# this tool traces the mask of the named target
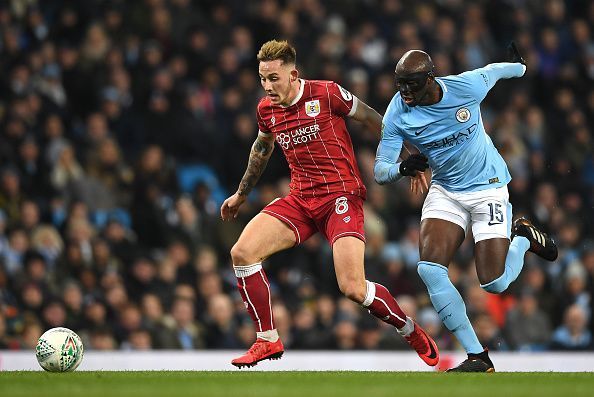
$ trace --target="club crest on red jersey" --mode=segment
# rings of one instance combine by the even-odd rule
[[[307,101],[305,104],[305,111],[307,115],[311,117],[315,117],[320,114],[320,104],[319,100],[315,100],[311,101]]]

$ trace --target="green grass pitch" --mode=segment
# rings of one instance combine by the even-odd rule
[[[259,372],[235,371],[213,372],[172,371],[124,372],[86,372],[62,373],[24,372],[0,372],[0,397],[21,396],[59,397],[82,396],[86,397],[137,396],[148,396],[269,397],[312,397],[316,396],[333,397],[370,397],[393,396],[403,397],[488,396],[509,397],[514,396],[557,397],[594,396],[594,373],[522,373],[458,374],[401,372]]]

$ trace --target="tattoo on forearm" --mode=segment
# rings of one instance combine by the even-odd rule
[[[258,137],[252,146],[246,171],[239,185],[238,194],[241,195],[248,195],[256,184],[263,172],[272,153],[274,142],[269,142]]]

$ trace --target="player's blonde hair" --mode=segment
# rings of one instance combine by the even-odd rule
[[[280,41],[274,40],[270,40],[262,45],[257,55],[258,62],[267,61],[271,61],[279,59],[285,64],[296,64],[296,52],[295,48],[290,45],[286,40]]]

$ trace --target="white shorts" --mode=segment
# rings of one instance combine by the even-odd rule
[[[470,223],[475,242],[493,238],[510,238],[512,214],[512,206],[509,202],[509,194],[506,186],[473,192],[449,192],[439,185],[432,184],[423,206],[421,220],[431,218],[443,219],[458,225],[466,232]]]

